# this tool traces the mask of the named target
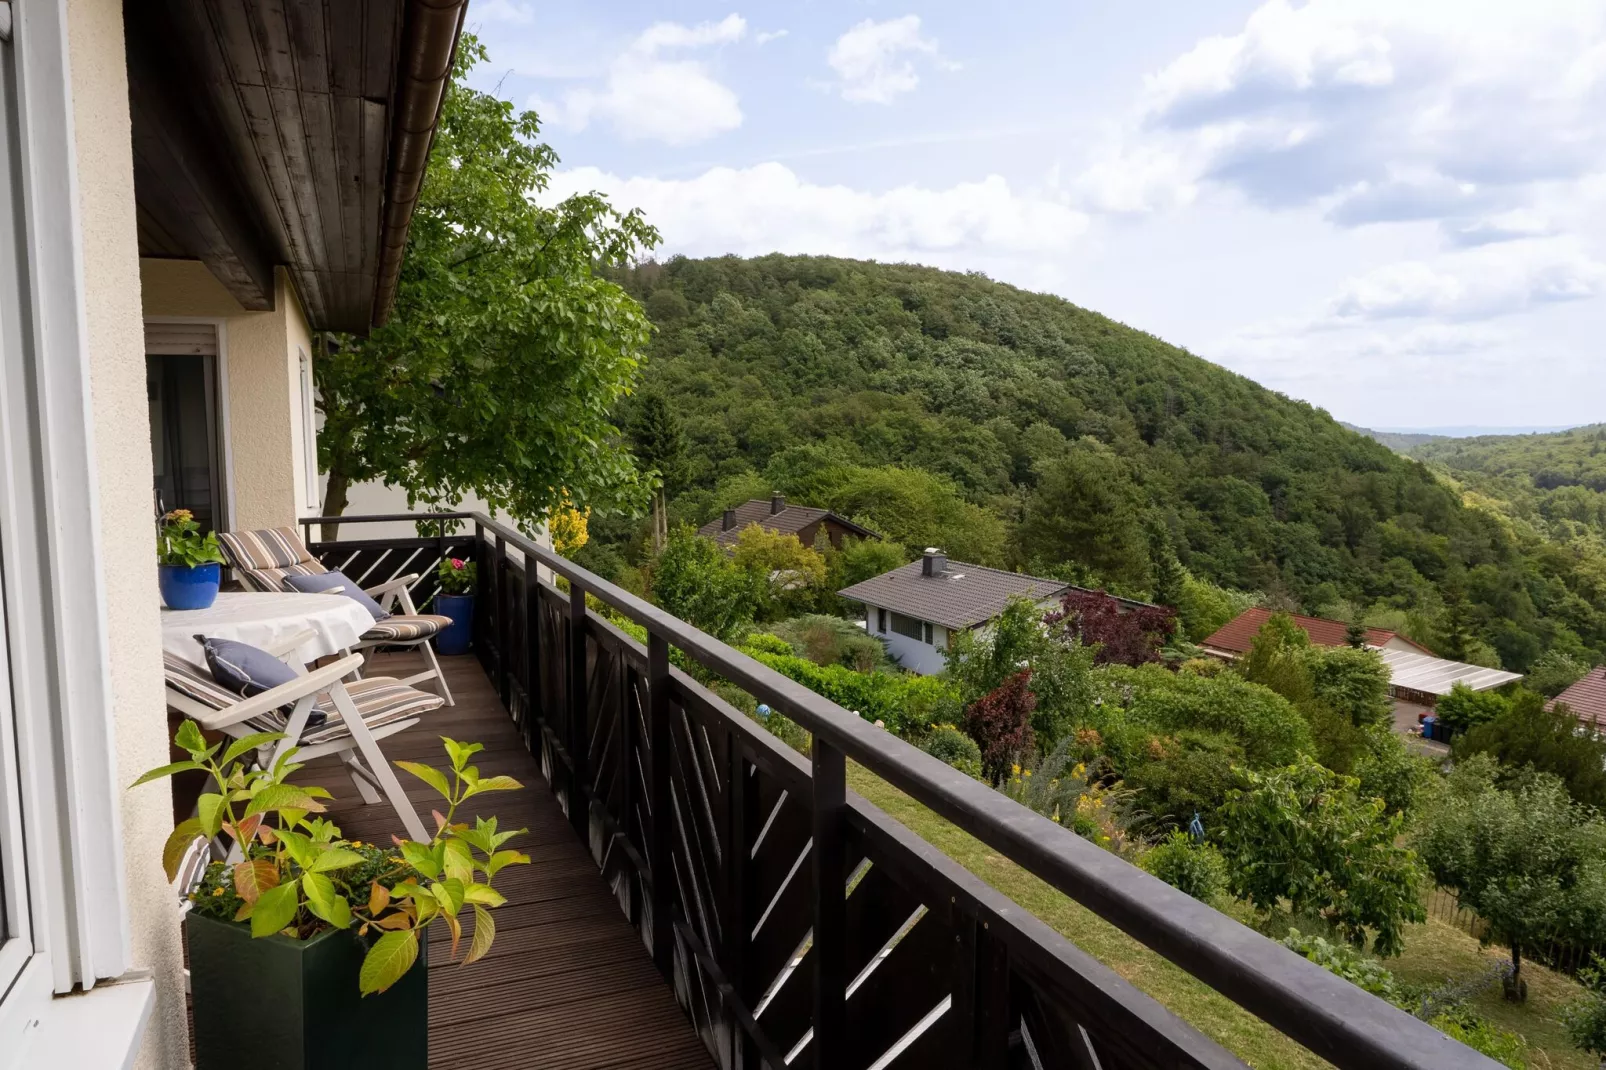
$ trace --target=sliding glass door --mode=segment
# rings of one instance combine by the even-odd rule
[[[215,328],[208,324],[154,323],[147,325],[147,394],[149,399],[154,474],[153,489],[153,516],[178,508],[190,509],[204,530],[218,530],[227,523],[223,502],[224,474],[222,468],[218,411],[218,363]]]

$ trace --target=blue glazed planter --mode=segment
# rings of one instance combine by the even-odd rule
[[[159,586],[163,600],[169,608],[176,610],[194,610],[209,608],[216,598],[220,584],[220,565],[212,563],[194,566],[159,565]]]
[[[441,655],[460,655],[468,653],[471,647],[474,604],[474,595],[452,595],[440,593],[435,596],[435,613],[452,618],[453,623],[436,636],[436,650]]]

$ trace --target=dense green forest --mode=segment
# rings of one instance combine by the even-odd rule
[[[665,468],[670,523],[703,523],[734,502],[780,490],[795,501],[830,507],[913,549],[940,544],[956,558],[1048,573],[1177,604],[1189,584],[1254,592],[1273,605],[1399,627],[1445,654],[1525,671],[1550,650],[1584,663],[1606,660],[1606,462],[1598,428],[1546,461],[1545,473],[1500,495],[1468,494],[1428,466],[1347,429],[1313,406],[1282,396],[1172,345],[1055,297],[1025,292],[978,275],[820,257],[767,256],[648,263],[619,276],[657,327],[641,389],[615,416],[630,428],[649,397],[667,401],[685,447]],[[645,520],[595,516],[587,563],[617,574],[644,559],[651,530]],[[1476,440],[1424,449],[1476,448]]]

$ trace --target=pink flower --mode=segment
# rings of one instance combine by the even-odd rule
[[[454,569],[459,570],[463,569],[466,565],[463,559],[451,559],[451,564]]]

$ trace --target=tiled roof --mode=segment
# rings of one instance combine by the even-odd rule
[[[1237,654],[1247,653],[1257,633],[1275,611],[1265,607],[1251,607],[1201,642],[1202,646]],[[1342,622],[1293,614],[1293,620],[1302,627],[1315,645],[1331,647],[1345,645],[1348,626]],[[1382,647],[1392,640],[1398,639],[1428,653],[1421,645],[1391,630],[1368,628],[1366,641],[1369,646]]]
[[[923,576],[921,559],[837,592],[844,598],[888,609],[949,628],[966,629],[985,622],[1000,614],[1012,596],[1024,596],[1038,601],[1051,598],[1068,589],[1068,583],[949,560],[944,570],[936,576]]]
[[[1581,722],[1606,730],[1606,666],[1601,666],[1593,669],[1584,677],[1564,691],[1551,702],[1550,706],[1565,704],[1576,714]]]
[[[793,505],[785,505],[779,513],[772,513],[770,500],[750,500],[734,509],[735,521],[731,528],[724,530],[722,516],[701,527],[697,534],[713,539],[724,547],[735,544],[742,530],[753,524],[782,535],[799,533],[811,524],[824,518],[829,518],[862,537],[879,538],[876,534],[823,508]]]

